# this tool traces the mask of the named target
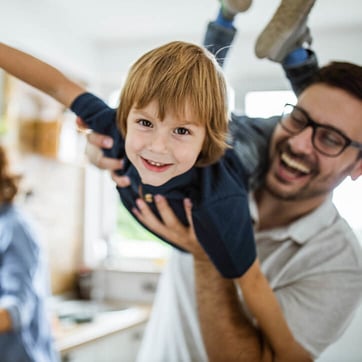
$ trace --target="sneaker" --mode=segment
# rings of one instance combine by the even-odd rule
[[[309,30],[306,24],[309,13],[315,2],[315,0],[282,0],[279,7],[270,21],[258,37],[255,46],[255,53],[258,58],[266,58],[279,63],[283,61],[286,56],[293,50],[306,44],[310,45],[312,41]]]
[[[240,12],[244,12],[249,9],[250,5],[251,7],[252,0],[219,0],[221,4],[223,14],[228,18],[232,18]]]

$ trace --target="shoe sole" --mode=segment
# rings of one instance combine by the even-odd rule
[[[224,3],[228,3],[228,10],[234,13],[244,12],[250,8],[252,1],[253,0],[231,0],[227,1],[221,1]]]
[[[299,35],[297,31],[303,23],[308,15],[316,0],[283,0],[281,4],[272,18],[258,37],[255,46],[255,55],[259,58],[268,58],[274,60],[281,61],[279,54],[283,51],[283,48],[285,48],[293,43],[292,38],[294,34]]]
[[[239,13],[242,13],[250,8],[252,1],[253,0],[223,0],[225,1],[220,0],[221,6],[229,13],[235,15]]]

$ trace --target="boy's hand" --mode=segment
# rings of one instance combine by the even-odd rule
[[[86,154],[90,162],[96,167],[101,169],[110,171],[112,180],[120,187],[126,187],[130,185],[130,179],[126,176],[120,176],[115,173],[116,170],[122,169],[123,165],[123,160],[119,159],[109,158],[104,156],[101,148],[111,148],[113,145],[113,138],[91,131],[87,126],[82,120],[81,118],[77,117],[76,121],[78,128],[81,132],[86,133],[88,142],[86,148]]]

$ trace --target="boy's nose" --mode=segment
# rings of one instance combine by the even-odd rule
[[[167,146],[168,140],[167,135],[164,134],[160,132],[156,133],[155,132],[152,136],[150,144],[150,149],[155,152],[162,153],[166,151],[167,150]]]

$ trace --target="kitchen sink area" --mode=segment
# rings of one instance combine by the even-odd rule
[[[116,301],[100,301],[92,300],[70,299],[65,299],[57,302],[53,308],[55,314],[60,322],[64,324],[73,324],[71,323],[79,324],[92,322],[98,315],[108,312],[116,312],[123,311],[131,307],[130,305]]]
[[[139,271],[101,268],[93,271],[91,277],[83,278],[81,284],[82,288],[76,288],[70,292],[53,296],[50,301],[51,310],[54,317],[53,327],[56,347],[61,354],[62,362],[105,362],[134,361],[136,357],[151,310],[152,303],[159,277],[159,272]]]
[[[108,348],[112,341],[117,340],[116,344],[122,344],[125,339],[128,346],[133,341],[139,343],[141,336],[141,331],[148,319],[151,307],[147,304],[125,303],[119,301],[105,300],[100,301],[94,300],[86,300],[58,297],[52,299],[52,308],[54,317],[54,331],[57,349],[61,354],[63,361],[81,361],[84,359],[78,356],[88,356]],[[133,333],[131,337],[129,333]],[[85,360],[89,357],[84,357]]]

